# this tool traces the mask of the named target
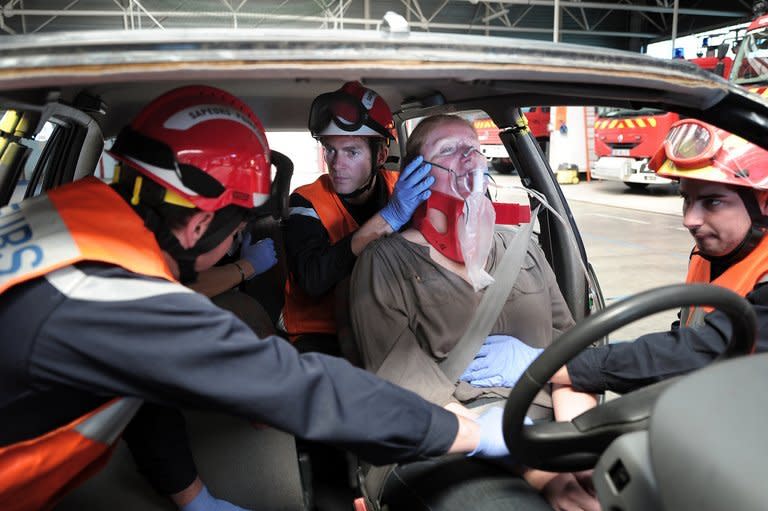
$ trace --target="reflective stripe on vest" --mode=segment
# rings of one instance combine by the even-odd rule
[[[765,236],[758,246],[746,257],[729,268],[713,281],[710,282],[710,273],[711,267],[710,262],[695,253],[691,256],[686,283],[709,283],[720,286],[735,292],[744,297],[756,287],[759,283],[768,282],[768,236]],[[692,327],[702,326],[705,315],[712,311],[712,307],[690,307],[681,310],[681,325]]]
[[[335,298],[333,290],[318,298],[308,296],[295,281],[290,274],[285,289],[285,306],[283,312],[284,327],[291,337],[307,333],[320,333],[336,335],[335,306]],[[345,237],[356,231],[359,227],[334,190],[329,176],[325,174],[310,184],[298,188],[294,191],[311,203],[320,221],[328,233],[331,244],[335,244]],[[386,171],[380,171],[390,196],[400,173]]]
[[[88,299],[112,299],[122,290],[108,287],[71,266],[80,261],[102,262],[120,266],[131,272],[175,282],[154,236],[133,211],[110,187],[92,177],[61,187],[46,194],[0,210],[0,296],[12,287],[43,275],[66,296],[86,293]],[[51,508],[60,497],[103,466],[107,459],[112,445],[142,402],[134,397],[114,400],[56,430],[37,437],[0,448],[0,510],[27,511]],[[155,289],[144,288],[141,293],[157,294]]]
[[[59,498],[104,465],[109,458],[110,448],[143,402],[136,398],[114,399],[90,413],[62,427],[34,439],[14,444],[0,449],[0,509],[7,511],[31,511],[50,509]],[[77,466],[76,471],[70,469]]]
[[[93,178],[87,178],[71,185],[67,185],[46,194],[0,210],[0,294],[12,286],[75,263],[88,260],[109,263],[139,274],[175,280],[163,258],[154,235],[144,226],[143,222],[123,200],[108,186]]]

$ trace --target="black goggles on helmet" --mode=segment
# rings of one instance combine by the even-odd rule
[[[388,129],[377,122],[371,117],[369,112],[357,98],[337,91],[320,95],[311,104],[308,126],[312,136],[318,136],[332,122],[343,131],[352,133],[358,131],[362,126],[366,126],[387,139],[393,138]]]
[[[127,126],[121,130],[110,151],[114,155],[133,160],[134,165],[146,164],[175,174],[184,186],[203,197],[210,198],[218,197],[225,191],[225,187],[217,180],[207,173],[195,166],[177,162],[173,150],[167,145],[155,139],[145,136]]]

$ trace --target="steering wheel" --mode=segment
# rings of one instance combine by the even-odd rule
[[[514,458],[530,467],[559,472],[583,470],[594,467],[600,455],[615,438],[628,432],[647,429],[650,414],[657,398],[676,378],[653,384],[590,409],[569,422],[547,422],[523,427],[523,421],[527,411],[537,393],[563,365],[596,340],[633,321],[661,311],[684,306],[712,306],[724,312],[732,324],[732,334],[728,344],[718,360],[751,353],[755,344],[756,316],[752,306],[741,296],[727,289],[706,284],[684,285],[662,287],[644,292],[616,303],[585,319],[563,335],[543,352],[528,368],[512,390],[505,406],[503,421],[504,438]]]

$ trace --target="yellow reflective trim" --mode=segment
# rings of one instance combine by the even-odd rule
[[[116,163],[113,168],[113,175],[112,182],[113,184],[118,183],[120,179],[121,165],[118,163]]]
[[[8,144],[9,140],[9,139],[4,136],[0,136],[0,154],[1,156],[3,152]]]
[[[21,137],[26,136],[30,129],[30,116],[28,113],[24,113],[18,123],[15,129],[15,135]]]
[[[637,120],[636,118],[636,122],[640,128],[644,128],[646,127],[646,123],[645,122],[642,118],[638,118]]]
[[[164,196],[164,202],[174,205],[186,208],[195,208],[195,204],[171,190],[167,189]],[[134,182],[133,193],[130,202],[133,205],[138,205],[140,202],[141,189],[143,185],[143,176],[137,176]],[[121,171],[121,166],[117,163],[114,168],[113,183],[118,182]]]
[[[520,118],[516,119],[516,127],[523,131],[524,133],[528,133],[530,131],[527,117],[523,114]]]
[[[655,172],[660,176],[670,178],[682,178],[695,179],[707,181],[722,182],[729,178],[722,169],[709,165],[703,167],[690,169],[684,169],[678,168],[672,161],[668,160]]]
[[[654,117],[650,117],[649,116],[648,121],[651,127],[656,127],[657,123],[656,119]]]
[[[17,112],[12,110],[7,110],[0,121],[0,130],[4,133],[10,134],[14,134],[17,125],[19,121],[19,116]]]
[[[624,122],[626,122],[627,127],[631,128],[635,128],[635,125],[631,119],[628,119]]]
[[[133,193],[130,203],[133,205],[138,205],[140,202],[140,192],[143,181],[143,179],[141,176],[137,176],[134,182]]]
[[[11,142],[3,152],[0,158],[0,168],[4,169],[11,168],[16,164],[17,160],[23,153],[23,146],[15,142]]]
[[[190,201],[171,190],[167,189],[164,199],[164,202],[182,207],[189,208],[195,208],[194,204],[190,202]]]
[[[615,127],[618,122],[617,120],[613,120],[609,122],[609,124],[608,128],[611,129]]]

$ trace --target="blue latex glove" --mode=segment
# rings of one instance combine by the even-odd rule
[[[503,413],[503,408],[499,407],[492,407],[478,417],[476,421],[480,426],[480,439],[476,448],[466,456],[474,456],[494,458],[507,456],[511,455],[504,440],[502,429]],[[525,417],[524,423],[528,425],[532,424],[531,418]]]
[[[277,262],[277,256],[273,239],[269,238],[265,238],[260,240],[255,243],[251,243],[252,238],[250,233],[244,233],[242,240],[240,258],[248,261],[254,269],[254,273],[245,280],[249,280],[273,267]]]
[[[418,156],[402,170],[388,203],[379,213],[394,231],[398,231],[401,227],[409,221],[418,206],[431,195],[430,187],[434,182],[434,177],[430,176],[431,164],[423,164],[424,156]]]
[[[476,387],[513,387],[523,373],[543,349],[533,348],[514,337],[506,335],[493,335],[488,337],[470,365],[460,377],[460,380],[465,381]]]
[[[212,496],[206,486],[203,487],[199,494],[191,501],[185,505],[179,507],[180,511],[248,511],[227,501],[218,499]]]

